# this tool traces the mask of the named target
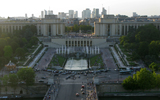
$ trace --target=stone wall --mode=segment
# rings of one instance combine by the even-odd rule
[[[48,86],[44,84],[36,84],[32,86],[29,86],[28,88],[24,85],[20,85],[16,88],[15,93],[16,94],[27,94],[27,90],[28,90],[28,94],[45,94],[48,88]],[[14,89],[9,86],[7,86],[7,90],[6,92],[6,87],[2,85],[1,88],[1,92],[0,93],[1,95],[10,94],[14,94]]]

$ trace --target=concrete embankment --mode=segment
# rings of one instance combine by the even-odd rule
[[[96,86],[97,88],[97,92],[99,97],[104,97],[102,96],[107,97],[122,96],[145,96],[143,97],[148,96],[160,96],[160,89],[154,89],[142,91],[142,90],[129,91],[124,89],[121,84],[121,83],[110,83],[106,84],[101,84]]]

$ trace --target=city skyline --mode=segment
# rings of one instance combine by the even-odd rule
[[[82,11],[88,8],[92,11],[93,11],[93,8],[97,8],[99,9],[99,13],[100,15],[102,11],[102,7],[104,7],[107,11],[107,13],[116,15],[119,14],[123,15],[132,16],[133,12],[135,12],[139,15],[149,15],[147,16],[156,15],[160,15],[160,11],[157,9],[160,9],[160,5],[159,7],[160,1],[158,0],[152,0],[152,2],[148,0],[140,0],[142,1],[134,0],[120,0],[122,1],[116,0],[111,0],[113,1],[107,0],[99,0],[101,1],[96,0],[94,1],[90,0],[84,1],[86,0],[82,0],[78,2],[76,2],[73,0],[66,0],[68,1],[61,0],[54,2],[56,1],[49,0],[45,0],[45,3],[37,0],[28,0],[27,2],[23,2],[19,0],[4,0],[6,1],[1,1],[0,12],[1,12],[0,16],[3,17],[7,18],[8,16],[10,17],[25,16],[26,13],[28,17],[32,17],[31,16],[33,13],[35,17],[39,17],[41,15],[41,11],[45,9],[46,10],[53,10],[53,14],[58,15],[58,12],[63,12],[68,13],[70,9],[71,10],[78,11],[78,17],[82,17]],[[46,3],[48,4],[45,4]]]

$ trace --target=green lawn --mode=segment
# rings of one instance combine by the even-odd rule
[[[102,67],[103,65],[103,60],[100,54],[98,55],[97,55],[93,57],[90,58],[90,65],[93,66],[98,66],[99,62]]]
[[[55,66],[61,66],[62,67],[64,62],[65,62],[66,59],[65,58],[61,56],[56,54],[57,55],[54,55],[50,63],[51,66],[53,64]]]

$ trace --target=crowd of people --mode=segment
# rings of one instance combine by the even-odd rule
[[[86,100],[96,100],[97,98],[96,90],[95,85],[92,80],[91,82],[89,82],[87,83],[88,91]]]

